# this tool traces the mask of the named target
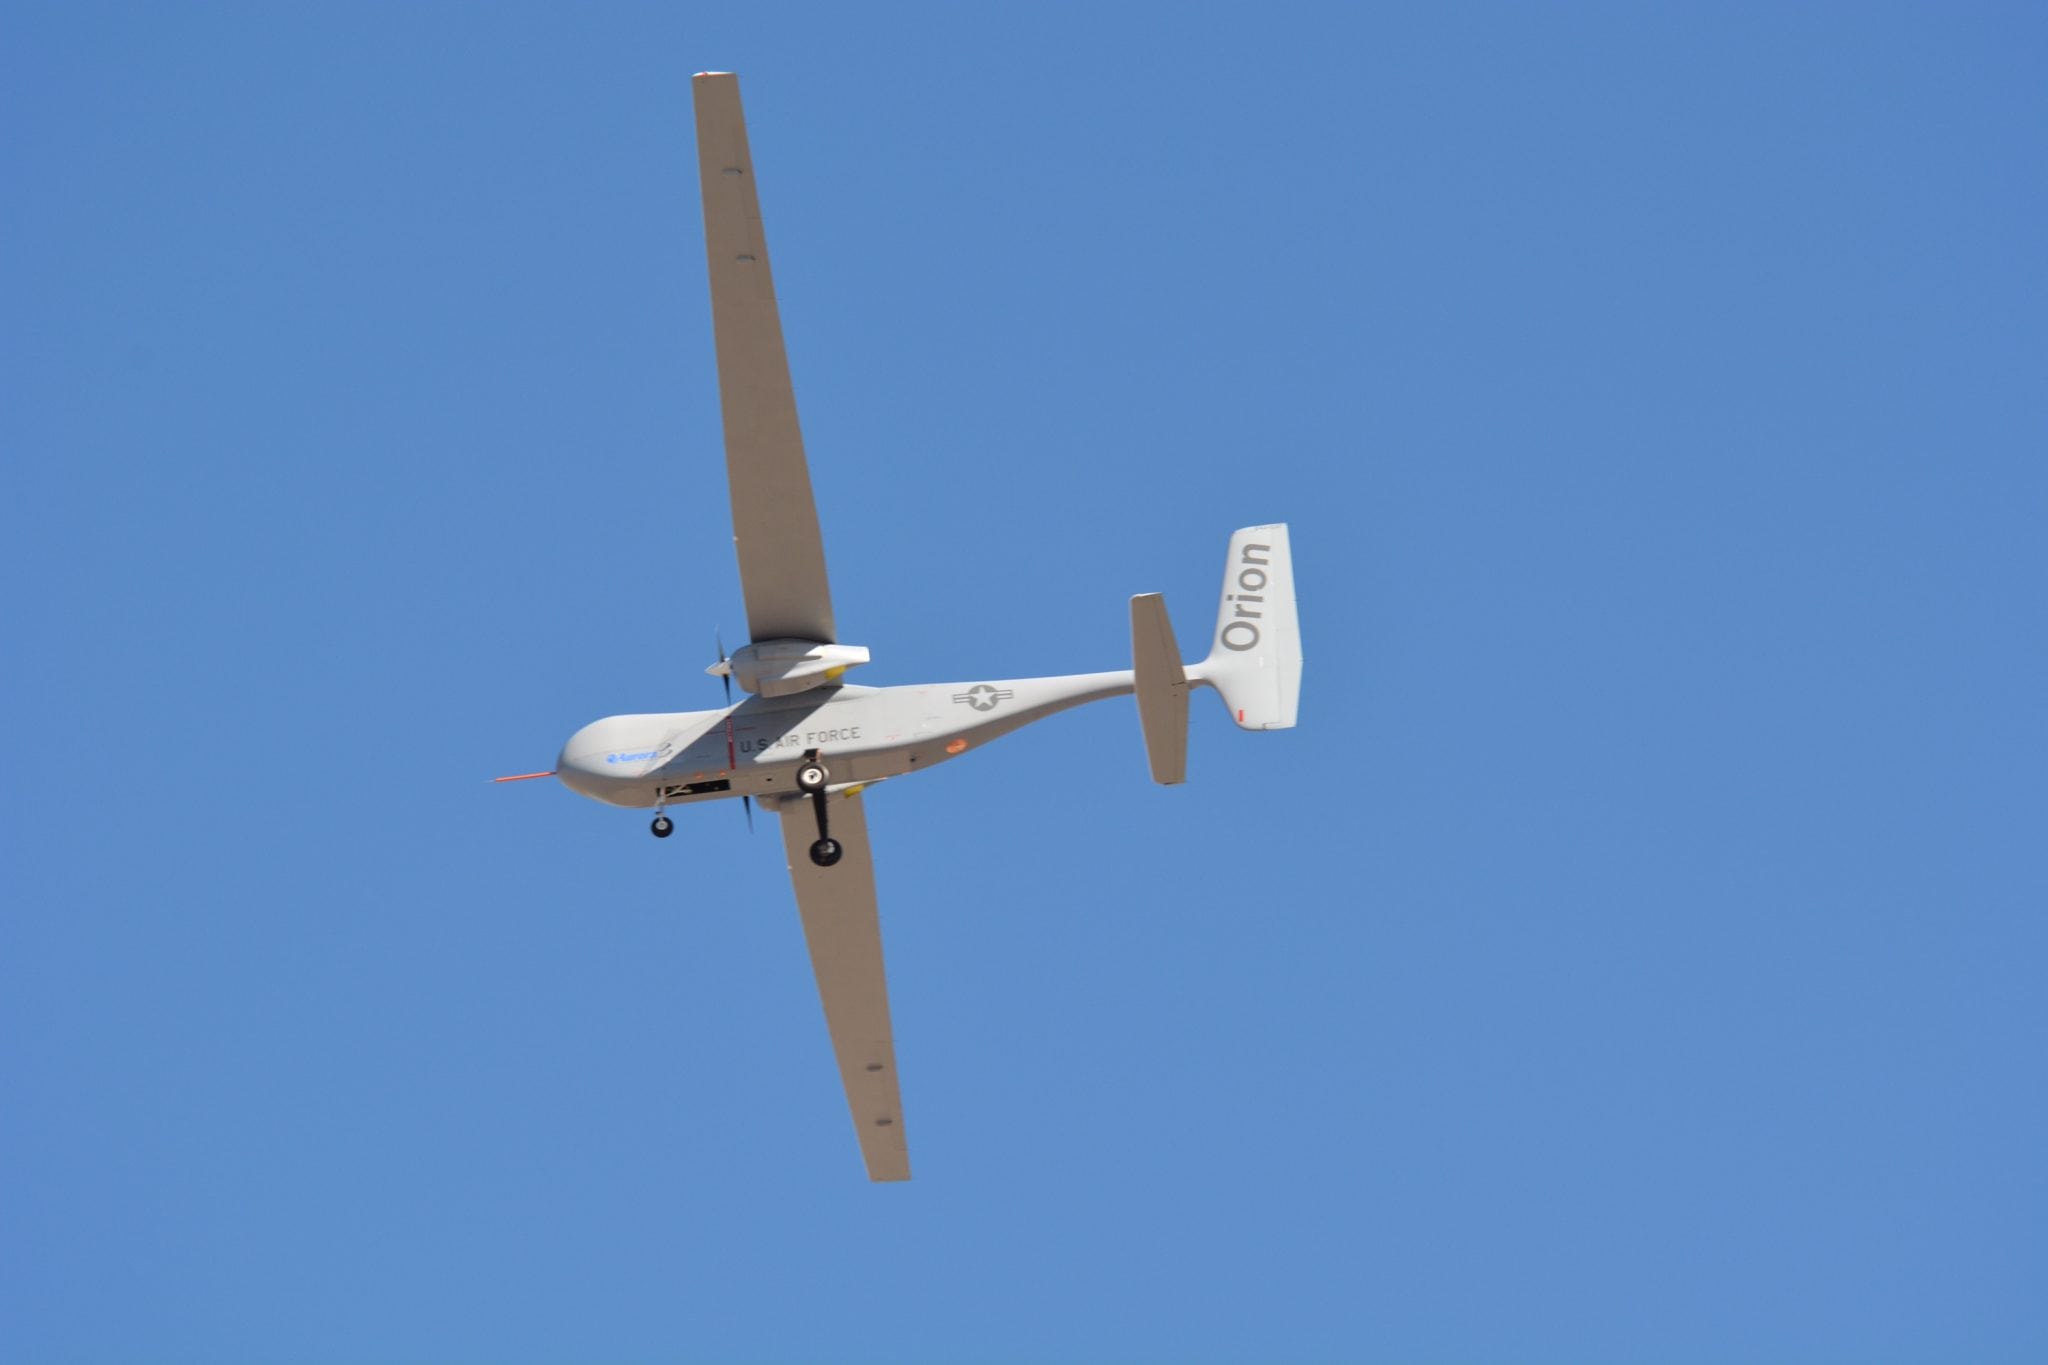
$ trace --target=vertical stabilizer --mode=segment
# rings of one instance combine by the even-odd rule
[[[1216,688],[1237,725],[1248,730],[1290,729],[1296,722],[1302,659],[1288,529],[1284,523],[1242,528],[1231,537],[1217,623],[1208,657],[1186,669],[1188,681]]]

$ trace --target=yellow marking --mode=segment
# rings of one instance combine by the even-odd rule
[[[847,666],[839,666],[830,668],[824,674],[825,681],[830,682],[837,682],[846,670]]]
[[[842,790],[841,795],[849,797],[856,795],[865,789],[865,783],[854,784]]]

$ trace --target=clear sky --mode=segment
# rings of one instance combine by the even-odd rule
[[[2038,1361],[2048,1357],[2048,532],[2048,19],[2038,5],[744,6],[12,4],[0,18],[0,528],[8,737],[0,843],[0,1353],[7,1361]],[[712,633],[744,634],[725,492],[687,85],[696,69],[740,71],[843,637],[873,649],[862,682],[963,681],[1128,666],[1127,596],[1165,591],[1185,643],[1205,636],[1232,527],[1292,523],[1308,661],[1299,730],[1248,736],[1198,696],[1186,787],[1154,787],[1128,701],[1077,711],[870,798],[914,1183],[863,1179],[774,834],[724,805],[682,811],[674,839],[547,782],[495,788],[601,714],[715,706]]]

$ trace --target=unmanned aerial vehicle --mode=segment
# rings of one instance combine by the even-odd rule
[[[1294,726],[1302,661],[1287,526],[1273,523],[1239,529],[1229,541],[1219,615],[1206,658],[1183,664],[1160,595],[1132,597],[1133,666],[1125,671],[871,688],[843,680],[871,654],[839,637],[774,292],[737,77],[705,72],[692,83],[729,490],[749,640],[707,670],[725,680],[727,705],[715,710],[611,716],[586,725],[569,738],[553,771],[508,778],[555,777],[577,793],[614,806],[653,810],[652,834],[669,838],[674,808],[736,798],[777,814],[817,984],[868,1175],[876,1181],[908,1180],[909,1168],[887,997],[864,793],[875,784],[937,766],[1055,712],[1105,698],[1134,694],[1152,777],[1164,785],[1184,781],[1189,694],[1199,686],[1216,690],[1239,728],[1268,731]],[[748,695],[731,704],[734,682]]]

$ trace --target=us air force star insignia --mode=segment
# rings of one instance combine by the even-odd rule
[[[953,695],[952,701],[957,704],[967,704],[979,711],[993,710],[1000,702],[1014,698],[1014,691],[1007,689],[999,689],[986,684],[977,684],[965,692]]]

